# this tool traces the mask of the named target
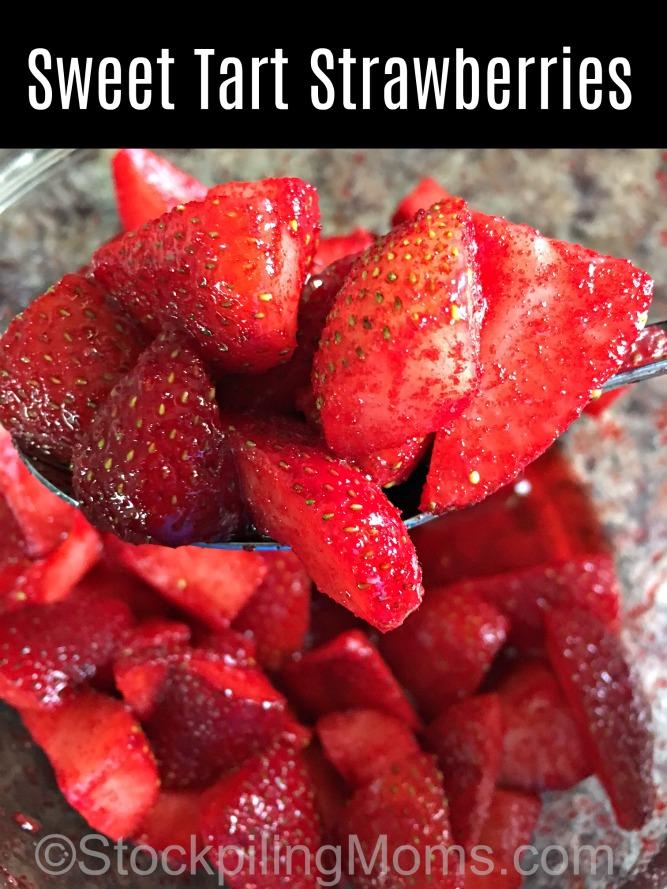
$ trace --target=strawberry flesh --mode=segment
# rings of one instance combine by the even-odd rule
[[[394,887],[405,885],[405,872],[410,873],[410,886],[414,889],[429,889],[435,885],[444,889],[463,889],[463,878],[458,875],[458,856],[445,851],[453,845],[449,821],[448,804],[442,784],[442,777],[432,756],[423,753],[410,759],[394,763],[369,784],[356,790],[344,809],[341,830],[344,850],[349,843],[354,852],[349,877],[354,889],[376,889],[381,886]],[[381,852],[374,857],[380,839],[386,842],[386,859]]]
[[[108,536],[106,544],[107,549],[121,565],[143,580],[176,606],[213,629],[225,629],[250,599],[267,573],[267,564],[259,553],[228,551],[189,546],[172,548],[150,544],[131,545]]]
[[[313,366],[313,389],[318,400],[325,437],[332,451],[352,459],[383,448],[400,446],[411,437],[422,436],[449,425],[471,397],[477,385],[479,332],[483,312],[475,261],[476,247],[470,214],[464,201],[457,199],[438,204],[388,233],[358,259],[339,292],[326,323]]]
[[[565,790],[572,787],[591,774],[593,767],[572,712],[563,697],[553,673],[546,664],[536,661],[526,661],[516,666],[495,690],[501,703],[504,723],[503,754],[499,783],[506,787],[541,793],[547,790]]]
[[[159,781],[156,765],[145,736],[134,717],[122,702],[86,688],[74,699],[49,712],[21,711],[22,720],[35,741],[46,753],[54,769],[57,782],[66,799],[85,819],[92,828],[115,840],[131,835],[155,803],[158,795]]]
[[[359,630],[352,630],[339,636],[324,646],[297,657],[282,669],[280,679],[294,705],[310,718],[317,718],[332,712],[356,708],[372,708],[392,716],[412,729],[418,729],[420,721],[410,702],[375,646]]]
[[[85,601],[64,601],[46,605],[29,605],[17,612],[0,617],[0,698],[17,708],[38,709],[53,709],[69,697],[76,686],[92,678],[100,667],[108,662],[122,642],[124,632],[134,623],[129,610],[123,602],[108,600],[98,603],[93,610]]]
[[[582,247],[547,238],[527,226],[475,213],[473,219],[477,242],[480,281],[487,308],[481,335],[480,359],[483,369],[478,395],[446,431],[436,436],[430,471],[422,495],[422,510],[440,512],[477,502],[515,477],[526,464],[539,455],[575,420],[590,400],[591,391],[599,388],[621,366],[644,323],[654,285],[650,277],[627,260],[610,257]]]
[[[405,621],[404,625],[380,638],[380,650],[400,682],[409,690],[426,716],[431,719],[447,706],[476,692],[507,637],[509,622],[498,610],[473,594],[467,595],[448,588],[427,589],[421,607]]]
[[[231,889],[245,889],[250,886],[260,889],[276,889],[287,886],[297,889],[314,889],[321,884],[318,872],[319,851],[321,846],[321,828],[315,806],[313,784],[302,753],[284,744],[277,744],[268,751],[250,758],[238,769],[222,777],[203,797],[200,818],[200,831],[205,842],[210,848],[209,859]],[[262,857],[262,838],[268,838],[270,858]]]
[[[456,703],[442,712],[429,726],[425,734],[425,743],[437,757],[450,807],[450,820],[454,840],[469,852],[478,843],[482,828],[487,818],[501,763],[503,736],[503,714],[499,698],[493,694],[484,694]]]
[[[652,777],[654,741],[651,726],[650,709],[641,687],[630,666],[627,655],[619,637],[591,613],[577,608],[549,610],[545,617],[547,632],[547,649],[559,683],[576,719],[596,771],[611,800],[619,826],[627,830],[640,830],[652,815],[656,799],[656,791]]]
[[[196,179],[148,149],[119,149],[111,158],[111,169],[116,197],[118,214],[126,231],[132,230],[161,215],[175,206],[204,198],[207,192],[206,187]]]

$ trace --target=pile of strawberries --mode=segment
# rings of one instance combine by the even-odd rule
[[[47,752],[64,795],[94,829],[182,857],[196,844],[232,887],[316,886],[332,863],[319,853],[327,842],[344,850],[341,875],[355,886],[517,887],[522,883],[514,852],[531,840],[545,790],[563,790],[594,773],[604,785],[620,827],[637,830],[649,820],[655,804],[649,710],[619,639],[620,597],[613,561],[586,501],[573,491],[558,452],[548,448],[628,355],[648,310],[652,280],[628,262],[545,238],[532,229],[475,212],[427,179],[398,208],[389,234],[321,238],[316,190],[297,178],[205,187],[148,151],[123,150],[113,157],[119,212],[126,232],[99,248],[86,268],[66,276],[13,320],[0,343],[0,524],[0,698],[19,710],[35,741]],[[450,513],[409,535],[388,495],[422,465],[425,470],[422,509]],[[71,470],[80,512],[43,490],[18,459],[11,438],[27,453]],[[282,867],[298,846],[292,874],[261,873],[226,846],[259,852],[262,835],[279,844]],[[247,537],[255,531],[293,547],[291,552],[221,551],[188,545]],[[415,859],[404,850],[455,846],[443,878],[435,857],[405,876]],[[383,875],[373,850],[386,837],[390,875]]]
[[[64,277],[13,320],[0,343],[0,420],[27,454],[71,468],[74,492],[91,524],[130,542],[175,546],[247,538],[250,528],[293,548],[320,589],[384,632],[398,626],[419,604],[423,592],[417,556],[385,488],[402,483],[421,461],[429,460],[420,508],[436,514],[477,502],[511,480],[583,411],[592,395],[623,363],[646,320],[653,280],[628,261],[544,237],[532,228],[476,212],[427,181],[397,209],[390,232],[378,238],[357,230],[349,238],[321,239],[317,189],[296,177],[229,183],[208,189],[148,151],[123,151],[114,156],[113,170],[124,233],[98,248],[86,268]]]
[[[127,544],[110,534],[100,534],[77,512],[43,489],[25,469],[4,432],[0,506],[3,548],[0,560],[0,699],[19,710],[25,725],[50,759],[60,790],[96,831],[165,853],[171,869],[190,865],[194,849],[209,868],[223,872],[230,887],[315,887],[338,873],[324,846],[340,849],[340,877],[363,889],[382,884],[382,854],[371,864],[379,839],[386,837],[390,887],[432,886],[429,866],[440,887],[520,887],[520,848],[531,843],[544,791],[564,790],[595,773],[605,788],[620,827],[641,829],[655,809],[649,708],[619,639],[620,597],[614,566],[594,514],[558,451],[549,450],[510,485],[468,510],[455,512],[413,532],[424,575],[425,601],[397,630],[384,634],[316,590],[299,560],[290,551],[259,553]],[[439,852],[407,879],[415,858],[405,847],[421,849],[452,846],[446,877]],[[268,837],[272,865],[257,876],[262,837]]]

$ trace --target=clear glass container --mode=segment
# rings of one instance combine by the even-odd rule
[[[425,176],[429,176],[482,211],[532,225],[549,236],[580,243],[604,253],[627,257],[654,277],[656,285],[651,320],[667,319],[667,154],[656,149],[512,149],[335,149],[185,149],[156,151],[208,184],[294,174],[316,185],[320,196],[324,234],[344,234],[359,226],[378,232],[388,229],[393,208]],[[598,510],[613,543],[625,597],[626,615],[623,633],[652,704],[656,737],[655,777],[661,801],[667,799],[667,378],[634,385],[600,418],[583,417],[563,436],[563,444]],[[118,230],[109,162],[114,150],[39,149],[22,152],[0,149],[0,328],[35,295],[87,260],[95,248]],[[532,889],[622,886],[630,876],[644,870],[667,833],[667,815],[661,810],[641,834],[620,831],[598,781],[592,777],[569,792],[547,794],[535,842],[537,852],[523,863],[536,871],[524,881]],[[46,759],[29,741],[15,713],[0,704],[0,886],[49,886],[51,881],[35,863],[35,849],[42,835],[61,834],[73,841],[87,832],[84,822],[62,801]],[[122,863],[94,875],[95,886],[134,887],[183,885],[162,875],[124,875]],[[592,874],[588,858],[575,854],[582,845],[611,847],[615,874]],[[75,866],[64,879],[67,886],[89,885],[90,876]],[[20,814],[37,819],[42,827],[36,833],[20,828]],[[188,881],[189,886],[212,886],[216,881],[204,874]]]

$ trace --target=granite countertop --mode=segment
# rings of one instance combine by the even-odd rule
[[[601,252],[627,257],[655,278],[652,320],[667,318],[667,151],[652,149],[347,149],[208,149],[163,151],[166,157],[208,182],[260,178],[270,175],[297,175],[318,185],[325,234],[345,233],[358,225],[378,232],[385,228],[397,201],[427,174],[480,210],[532,225],[549,236],[584,244]],[[639,609],[626,627],[626,638],[652,695],[658,735],[658,772],[663,792],[667,789],[667,701],[661,682],[667,687],[663,640],[667,638],[667,383],[665,379],[635,387],[614,405],[607,418],[599,422],[583,419],[568,432],[565,442],[576,467],[588,485],[614,541],[627,601],[632,608],[654,599],[648,614]],[[81,166],[46,188],[47,200],[30,200],[0,216],[0,302],[7,318],[43,286],[81,262],[95,245],[114,232],[115,221],[108,165],[112,150],[86,151]],[[58,878],[45,876],[35,865],[34,848],[41,837],[52,832],[77,837],[85,833],[85,824],[61,801],[45,758],[29,742],[18,718],[7,708],[0,708],[0,889],[34,889],[58,884]],[[664,818],[651,824],[644,837],[622,834],[589,803],[601,795],[588,781],[585,788],[550,800],[540,834],[542,846],[555,836],[568,846],[590,836],[614,844],[617,881],[604,886],[620,886],[638,859],[643,863],[666,827]],[[115,869],[103,876],[86,877],[75,869],[59,885],[101,887],[183,886],[165,878],[120,876]],[[526,880],[526,887],[603,887],[599,882],[570,882],[540,873]],[[20,828],[17,812],[36,818],[43,827],[35,833]],[[187,880],[192,889],[214,884],[204,875]],[[0,148],[0,166],[15,153]],[[573,831],[569,818],[574,809],[577,820]],[[44,244],[52,259],[44,261]],[[52,209],[66,200],[67,209]]]

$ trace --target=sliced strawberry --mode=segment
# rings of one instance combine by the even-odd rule
[[[409,701],[374,645],[361,632],[353,630],[338,637],[326,645],[307,653],[287,664],[281,673],[281,680],[292,702],[310,718],[317,718],[331,712],[356,708],[372,708],[387,713],[414,730],[421,724]]]
[[[363,252],[375,242],[376,236],[364,229],[358,227],[346,235],[321,237],[313,261],[311,272],[313,276],[317,276],[328,267],[342,258]]]
[[[99,603],[93,611],[86,603],[73,601],[59,602],[48,605],[30,605],[15,613],[0,617],[0,698],[17,708],[38,709],[50,709],[58,706],[69,697],[76,686],[94,676],[99,667],[108,662],[123,640],[124,633],[134,621],[125,603],[109,600]]]
[[[132,834],[154,804],[158,796],[159,780],[156,765],[145,736],[131,713],[120,701],[91,690],[84,690],[73,700],[50,712],[22,711],[22,719],[37,744],[43,748],[53,767],[58,785],[69,803],[81,814],[92,828],[115,840]]]
[[[589,249],[544,237],[533,229],[496,217],[472,214],[478,246],[479,276],[487,308],[481,335],[480,360],[483,367],[480,390],[467,409],[436,440],[422,500],[423,510],[440,512],[477,502],[515,477],[525,465],[544,451],[577,417],[589,401],[591,391],[599,388],[622,364],[645,321],[654,283],[649,276],[626,260],[605,256]]]
[[[191,335],[203,357],[224,372],[263,371],[290,356],[296,345],[298,299],[305,279],[307,263],[315,248],[319,229],[316,190],[299,179],[274,179],[259,183],[234,183],[212,190],[203,201],[181,205],[122,238],[99,249],[92,259],[95,278],[116,302],[153,333],[172,325]]]
[[[153,712],[162,694],[165,687],[172,663],[183,662],[187,649],[183,645],[169,644],[153,648],[143,647],[123,650],[119,653],[113,664],[113,677],[115,686],[132,712],[140,719],[145,719]]]
[[[355,461],[362,471],[370,476],[375,483],[385,488],[390,488],[403,482],[409,478],[425,456],[432,444],[433,436],[413,437],[398,447],[382,449],[359,458]]]
[[[8,432],[0,425],[0,494],[4,499],[16,518],[25,542],[25,552],[34,559],[45,556],[63,540],[72,527],[74,509],[46,488],[27,468],[19,456]]]
[[[143,719],[143,724],[153,747],[165,787],[204,787],[226,770],[241,764],[248,757],[264,750],[277,738],[287,735],[293,743],[306,739],[307,735],[288,713],[286,701],[259,671],[231,666],[210,653],[193,650],[169,657],[167,675],[150,711]],[[182,714],[182,718],[174,720],[174,713]]]
[[[547,647],[557,678],[586,742],[596,773],[609,795],[619,826],[628,830],[640,830],[653,813],[656,797],[652,776],[654,742],[651,728],[650,709],[638,680],[631,669],[628,657],[618,636],[590,612],[577,608],[556,608],[546,613]]]
[[[134,370],[118,383],[92,421],[73,457],[73,486],[84,513],[96,527],[134,543],[150,542],[173,546],[229,539],[242,523],[242,511],[235,472],[222,429],[214,390],[203,364],[186,340],[176,335],[161,335],[143,352]]]
[[[488,817],[482,830],[479,844],[490,848],[493,855],[501,860],[514,861],[516,853],[520,848],[531,844],[542,806],[540,798],[533,794],[497,788],[492,798]]]
[[[409,873],[409,885],[415,889],[429,889],[436,885],[445,889],[461,889],[464,879],[458,876],[458,856],[446,852],[453,845],[448,816],[448,805],[442,785],[442,776],[436,766],[434,758],[423,753],[408,760],[403,760],[387,769],[371,783],[357,790],[345,807],[341,828],[344,849],[353,851],[349,878],[355,889],[376,889],[380,886],[404,886]],[[382,850],[386,843],[386,857]]]
[[[102,549],[100,536],[80,513],[75,512],[72,528],[63,542],[41,559],[31,559],[18,549],[0,565],[0,614],[13,611],[29,603],[47,603],[59,601],[68,597],[86,574],[99,559]]]
[[[0,420],[26,453],[69,465],[73,447],[118,379],[132,368],[143,346],[143,342],[133,324],[108,308],[102,290],[81,275],[66,275],[52,288],[34,301],[10,323],[0,342]]]
[[[592,554],[512,572],[477,578],[456,585],[456,589],[475,593],[507,615],[511,623],[509,643],[522,650],[542,649],[544,641],[544,612],[551,607],[560,605],[581,607],[588,610],[612,628],[617,624],[620,615],[621,593],[613,559],[603,554]]]
[[[422,594],[420,568],[398,511],[387,499],[383,492],[355,467],[333,457],[306,427],[290,421],[238,417],[230,428],[243,493],[252,518],[260,531],[291,547],[318,588],[382,631],[398,626],[419,603]]]
[[[565,701],[552,672],[545,663],[530,660],[517,665],[495,690],[501,703],[505,728],[501,771],[499,781],[503,786],[540,793],[546,790],[567,790],[592,773],[592,764],[571,710]]]
[[[172,603],[214,629],[225,629],[249,600],[267,574],[267,563],[259,554],[239,551],[226,551],[201,547],[182,547],[172,548],[148,544],[135,546],[107,537],[106,547],[124,567],[150,585]]]
[[[177,790],[161,788],[156,803],[142,820],[138,829],[130,839],[136,846],[147,846],[159,852],[164,852],[170,862],[180,866],[193,865],[199,855],[203,853],[204,845],[199,834],[198,826],[203,794],[202,790]]]
[[[321,828],[315,807],[313,785],[301,752],[286,745],[276,745],[267,752],[254,756],[238,769],[222,777],[203,797],[199,827],[204,841],[210,847],[209,860],[217,867],[225,885],[235,889],[245,889],[251,885],[257,889],[276,889],[290,885],[294,889],[314,889],[321,884],[319,878],[319,852],[321,845]],[[267,838],[270,858],[261,853]]]
[[[265,563],[267,570],[263,580],[233,621],[233,628],[252,637],[257,645],[257,660],[265,669],[277,670],[288,656],[300,650],[303,644],[309,621],[309,609],[312,583],[299,559],[291,551],[259,554],[259,558]]]
[[[158,617],[144,619],[125,633],[123,639],[123,652],[129,652],[141,649],[173,645],[187,645],[191,639],[191,629],[187,623]]]
[[[391,765],[404,759],[411,759],[420,754],[420,747],[414,734],[404,722],[377,709],[352,709],[328,714],[317,720],[316,731],[326,756],[352,788],[366,785],[388,769]]]
[[[508,620],[495,608],[473,594],[461,594],[446,588],[435,588],[427,590],[421,607],[404,622],[403,626],[384,636],[379,641],[380,651],[398,679],[410,692],[427,718],[433,718],[443,709],[457,700],[473,694],[479,687],[497,654],[505,642],[509,626]]]
[[[475,263],[476,248],[469,211],[461,199],[436,205],[391,232],[363,254],[353,268],[339,292],[327,320],[313,366],[313,387],[320,409],[325,438],[334,452],[353,459],[383,448],[400,446],[412,436],[422,436],[447,426],[469,400],[477,385],[479,328],[483,312]]]
[[[667,358],[667,330],[660,326],[653,325],[644,329],[634,342],[629,354],[625,358],[620,371],[625,371]],[[592,394],[592,398],[584,412],[593,416],[599,416],[629,387],[625,386],[609,391],[595,390]]]
[[[410,220],[422,209],[426,209],[435,203],[445,201],[452,196],[432,177],[423,177],[414,188],[397,206],[392,218],[392,225],[396,226]]]
[[[303,398],[303,391],[312,392],[311,375],[313,360],[326,320],[327,315],[340,288],[356,257],[352,255],[343,257],[319,273],[310,275],[301,293],[298,312],[297,346],[290,359],[261,374],[230,374],[223,378],[218,388],[218,398],[224,411],[252,410],[264,412],[295,414],[299,397]]]
[[[304,652],[315,649],[332,641],[338,636],[354,629],[367,634],[372,628],[342,605],[315,589],[312,596],[310,615],[310,623],[303,647]]]
[[[86,598],[92,600],[112,598],[121,600],[127,604],[138,621],[154,619],[163,620],[176,620],[182,617],[180,611],[174,607],[153,588],[129,571],[124,570],[115,555],[115,550],[109,545],[110,539],[121,545],[113,535],[105,535],[107,539],[100,560],[85,575],[71,591],[72,598]]]
[[[599,517],[581,480],[577,477],[562,450],[556,444],[527,467],[517,479],[483,501],[465,510],[456,510],[411,531],[423,570],[425,585],[429,588],[472,577],[492,575],[599,553],[610,553],[610,546]]]
[[[115,191],[118,214],[126,231],[135,229],[178,205],[197,200],[203,200],[208,189],[196,179],[148,149],[119,149],[111,158],[111,169]]]
[[[304,760],[314,789],[316,810],[319,816],[325,841],[335,837],[334,833],[339,824],[349,790],[341,775],[332,765],[326,757],[316,737],[303,751]]]
[[[478,843],[482,828],[487,818],[501,763],[503,738],[503,715],[500,701],[495,694],[484,694],[456,703],[441,713],[430,725],[425,734],[425,740],[430,750],[436,754],[443,778],[450,809],[450,820],[454,841],[464,847],[468,853]]]

